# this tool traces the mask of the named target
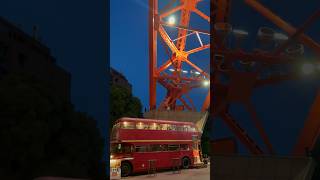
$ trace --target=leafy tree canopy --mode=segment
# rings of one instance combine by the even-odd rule
[[[0,141],[1,145],[0,152],[0,179],[31,179],[41,176],[87,177],[99,179],[105,176],[105,171],[104,164],[101,160],[103,156],[104,145],[103,140],[96,125],[96,121],[84,113],[76,112],[71,104],[58,97],[46,83],[40,81],[26,74],[9,74],[0,78]]]
[[[110,98],[110,126],[108,127],[112,128],[113,125],[116,120],[122,117],[142,117],[142,105],[140,101],[137,97],[132,96],[131,92],[127,89],[123,87],[115,85],[111,85]]]

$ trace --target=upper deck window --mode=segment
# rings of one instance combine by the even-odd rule
[[[121,123],[121,128],[126,129],[135,129],[135,123],[131,122],[127,122],[125,121]]]
[[[177,130],[177,126],[172,124],[171,123],[168,127],[168,130],[176,131]]]
[[[136,129],[145,129],[146,126],[147,128],[147,124],[145,124],[141,122],[137,123],[136,124]]]
[[[124,122],[120,122],[115,125],[114,124],[114,128],[130,129],[149,130],[167,130],[171,131],[188,132],[196,132],[196,128],[191,126],[192,125],[185,125],[167,124],[162,124],[150,122],[138,122],[122,121]]]
[[[149,129],[152,130],[160,130],[160,128],[159,124],[155,123],[151,123],[149,126]]]
[[[168,124],[160,124],[160,129],[163,130],[168,130]]]

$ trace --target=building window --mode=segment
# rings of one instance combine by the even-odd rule
[[[8,47],[4,46],[0,46],[0,62],[6,61],[5,60],[5,59],[7,55]]]
[[[18,58],[18,62],[20,66],[21,67],[23,67],[21,68],[25,67],[26,62],[27,58],[24,54],[20,53],[19,52]]]

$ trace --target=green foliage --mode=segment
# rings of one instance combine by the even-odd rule
[[[123,87],[115,85],[111,85],[110,98],[110,126],[108,127],[112,128],[113,125],[116,120],[122,117],[142,117],[142,111],[141,113],[142,105],[139,99],[133,96],[132,95],[129,90]]]
[[[201,141],[202,153],[205,154],[210,155],[210,123],[208,122],[209,120],[209,118],[204,128],[203,133],[201,137]]]
[[[0,153],[0,179],[30,179],[40,176],[89,177],[103,179],[105,176],[105,170],[101,161],[103,155],[104,141],[99,133],[95,120],[82,113],[75,111],[71,104],[63,100],[54,93],[49,86],[45,83],[25,74],[10,74],[0,79],[0,140],[1,144]]]

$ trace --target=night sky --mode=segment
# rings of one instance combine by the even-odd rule
[[[104,135],[106,135],[107,125],[108,106],[107,76],[108,68],[106,56],[106,36],[107,32],[106,27],[106,6],[104,1],[95,1],[85,0],[81,1],[49,0],[41,1],[43,0],[1,0],[0,7],[0,15],[16,25],[20,24],[24,31],[31,34],[33,25],[38,25],[40,33],[44,43],[51,49],[53,56],[57,58],[57,63],[72,75],[72,84],[71,95],[72,101],[77,110],[87,113],[95,118]]]
[[[133,85],[133,94],[140,98],[146,108],[148,105],[148,36],[147,32],[148,26],[148,17],[147,0],[129,0],[124,3],[123,1],[111,0],[111,30],[111,60],[110,64],[126,76]],[[310,76],[306,76],[302,80],[291,82],[282,83],[281,85],[270,86],[256,90],[253,95],[253,101],[256,106],[258,114],[268,133],[277,153],[284,154],[289,153],[293,146],[299,131],[305,119],[315,94],[316,87],[320,79],[311,78]],[[278,32],[282,32],[271,23],[239,0],[234,0],[231,10],[231,21],[234,28],[244,29],[248,31],[250,37],[244,45],[246,49],[251,49],[254,45],[256,34],[260,26],[267,26],[273,28]],[[281,17],[294,26],[299,27],[320,5],[320,1],[316,0],[310,0],[302,4],[300,0],[261,0],[261,2],[271,9]],[[231,111],[234,116],[256,141],[261,144],[259,137],[249,118],[249,114],[239,105],[231,105]],[[222,122],[216,121],[214,125],[213,137],[215,138],[228,136],[232,135]],[[312,37],[316,41],[320,42],[319,30],[320,28],[320,21],[317,21],[306,33]],[[240,152],[245,152],[240,144]],[[199,104],[203,101],[199,100],[194,103]],[[204,1],[209,3],[209,0]],[[307,50],[308,56],[310,55]]]

